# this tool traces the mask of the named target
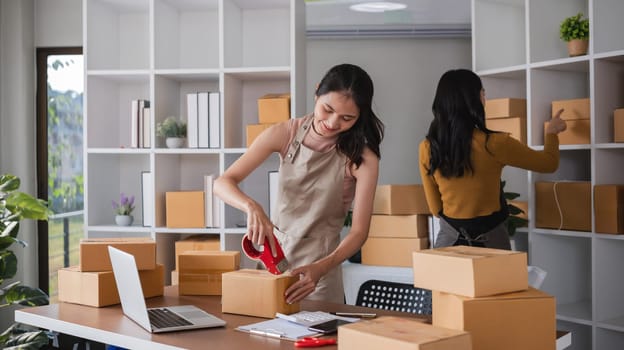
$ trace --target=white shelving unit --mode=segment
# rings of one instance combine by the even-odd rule
[[[298,117],[305,113],[305,5],[301,0],[83,0],[84,50],[86,58],[84,116],[85,151],[85,217],[87,237],[111,237],[150,236],[157,240],[157,260],[164,264],[167,273],[174,268],[174,242],[188,234],[208,234],[220,236],[222,250],[239,250],[246,220],[240,211],[221,203],[221,226],[217,228],[169,229],[165,222],[165,191],[203,190],[203,176],[209,174],[219,175],[246,150],[246,124],[257,123],[257,98],[267,93],[291,92],[291,116]],[[220,123],[221,147],[210,149],[167,149],[162,139],[155,136],[155,124],[171,115],[186,118],[186,94],[197,91],[219,91],[221,100]],[[150,100],[152,148],[130,148],[130,112],[132,99]],[[268,171],[279,168],[278,156],[269,159],[242,184],[242,189],[260,202],[268,210]],[[118,200],[120,192],[136,196],[135,223],[129,227],[115,226],[110,200]],[[154,213],[154,225],[145,227],[142,222],[141,173],[147,171],[154,173],[154,203],[146,203]],[[249,267],[256,264],[244,257],[241,265]]]
[[[488,98],[518,97],[527,99],[527,135],[529,144],[536,149],[543,149],[543,124],[551,115],[551,101],[587,97],[591,98],[591,142],[587,145],[561,145],[560,168],[554,174],[541,174],[512,169],[505,170],[504,176],[510,187],[530,203],[529,252],[529,262],[546,270],[548,275],[542,287],[547,292],[556,296],[558,329],[573,331],[572,349],[616,350],[624,348],[624,279],[620,278],[621,268],[624,264],[624,236],[572,231],[540,229],[534,226],[535,209],[534,182],[548,180],[570,180],[589,181],[593,184],[623,184],[624,144],[613,142],[613,109],[624,107],[624,36],[616,34],[624,32],[624,22],[620,19],[624,11],[624,2],[617,0],[472,0],[473,44],[473,69],[482,77]],[[568,57],[565,43],[559,39],[559,24],[565,18],[582,11],[590,20],[590,46],[588,55],[572,58]]]

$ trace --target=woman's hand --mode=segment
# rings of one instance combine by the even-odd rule
[[[557,113],[547,124],[546,129],[546,133],[553,134],[557,134],[565,130],[567,126],[565,121],[560,118],[561,113],[562,115],[563,109],[560,109]]]
[[[274,225],[267,216],[261,206],[254,202],[247,207],[247,231],[246,236],[256,245],[261,246],[268,240],[272,252],[274,257],[276,252],[275,243],[275,239],[273,232]]]
[[[314,291],[319,280],[323,276],[322,268],[319,263],[314,263],[291,270],[291,275],[299,275],[300,279],[288,288],[285,293],[286,302],[290,304],[298,302],[302,300]]]

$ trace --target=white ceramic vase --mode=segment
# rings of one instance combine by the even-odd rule
[[[133,222],[133,216],[129,215],[116,215],[115,217],[115,221],[117,225],[122,226],[130,226]]]
[[[166,138],[166,144],[168,148],[180,148],[183,146],[184,142],[184,138],[171,137],[167,137],[169,138]]]

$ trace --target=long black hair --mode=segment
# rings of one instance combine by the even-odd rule
[[[337,150],[345,154],[358,168],[363,160],[362,154],[365,146],[368,146],[380,159],[380,144],[384,135],[384,125],[372,110],[372,101],[374,90],[372,81],[369,75],[361,68],[352,64],[341,64],[333,67],[327,72],[320,82],[314,94],[318,97],[331,92],[337,92],[349,96],[359,108],[359,117],[353,126],[348,130],[339,134],[337,142]]]
[[[434,118],[430,125],[428,133],[426,137],[430,145],[430,161],[428,174],[433,175],[437,168],[443,177],[460,177],[473,171],[471,160],[471,148],[473,132],[475,128],[485,132],[488,138],[491,131],[486,128],[484,107],[481,98],[482,83],[480,78],[470,70],[462,69],[448,71],[442,75],[438,84],[432,108]]]

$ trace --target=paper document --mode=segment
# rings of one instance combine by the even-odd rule
[[[252,324],[238,327],[235,329],[248,333],[288,340],[295,341],[304,337],[315,336],[321,335],[319,332],[311,331],[306,327],[280,318],[273,319]]]

